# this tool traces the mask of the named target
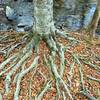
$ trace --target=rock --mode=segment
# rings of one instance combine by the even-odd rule
[[[29,27],[33,26],[33,17],[31,16],[19,16],[17,20],[18,21],[18,25],[17,26],[19,27],[22,26],[20,27],[25,26],[29,26]]]
[[[0,31],[7,31],[8,30],[8,26],[4,23],[0,23]]]
[[[64,0],[64,4],[66,9],[70,9],[70,10],[74,11],[76,7],[77,0]]]
[[[20,32],[25,31],[29,31],[31,28],[32,30],[33,22],[34,21],[32,16],[19,16],[17,20],[17,25],[16,30],[18,31],[22,31]]]
[[[24,32],[25,31],[23,27],[22,28],[20,27],[16,27],[16,31],[19,32]]]
[[[1,5],[5,4],[4,0],[0,0],[0,5]]]
[[[80,29],[81,25],[81,20],[80,16],[74,15],[70,15],[66,16],[63,16],[59,18],[60,19],[56,21],[61,24],[62,23],[64,27],[65,27],[72,31],[76,31]]]
[[[14,7],[13,7],[19,15],[25,16],[26,15],[31,15],[32,17],[34,9],[33,4],[32,2],[27,2],[24,0],[19,0],[17,1],[16,2]]]
[[[16,20],[17,18],[17,14],[14,9],[13,9],[8,6],[6,6],[6,16],[8,19],[9,20]]]

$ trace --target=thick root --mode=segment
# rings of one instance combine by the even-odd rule
[[[16,72],[18,68],[20,68],[23,63],[32,53],[32,51],[29,51],[29,52],[24,55],[26,56],[22,56],[24,57],[13,67],[9,73],[8,72],[5,80],[5,85],[6,93],[8,93],[10,89],[9,86],[10,88],[9,84],[10,86],[11,78],[12,74]]]
[[[16,88],[14,95],[14,100],[20,100],[18,99],[20,91],[20,86],[21,80],[26,73],[27,73],[38,65],[38,61],[39,57],[36,57],[30,67],[24,70],[24,72],[22,69],[22,72],[20,72],[17,79]]]
[[[75,39],[76,38],[71,37],[69,33],[62,32],[57,29],[55,31],[56,35],[59,35],[61,37],[71,41],[78,42],[80,41]]]
[[[57,100],[61,97],[64,99],[62,100],[66,100],[67,98],[66,94],[69,96],[70,100],[74,100],[73,96],[72,96],[70,88],[71,88],[72,84],[72,78],[74,74],[74,67],[76,63],[78,65],[78,69],[80,78],[80,83],[82,91],[81,93],[86,96],[92,100],[97,100],[93,97],[91,98],[88,93],[84,92],[85,88],[84,86],[83,73],[83,66],[81,62],[79,61],[81,60],[86,64],[90,65],[93,68],[97,70],[100,69],[99,67],[95,65],[90,63],[91,62],[86,62],[85,60],[80,58],[78,54],[72,53],[74,52],[67,50],[70,48],[74,45],[81,41],[79,41],[72,37],[71,37],[69,33],[65,34],[62,32],[56,29],[53,31],[58,35],[70,41],[70,43],[66,46],[61,45],[63,44],[58,43],[55,37],[53,37],[54,33],[53,35],[44,36],[40,38],[40,36],[36,35],[31,38],[31,42],[30,39],[31,36],[30,35],[28,42],[29,40],[30,42],[18,53],[8,58],[1,64],[0,65],[0,70],[2,70],[4,71],[1,71],[0,76],[1,76],[6,73],[5,86],[6,93],[8,93],[10,89],[11,80],[11,76],[16,73],[16,74],[13,81],[16,85],[16,89],[14,93],[14,100],[18,100],[19,99],[20,91],[20,85],[21,81],[25,74],[26,74],[34,68],[37,68],[38,62],[38,58],[39,60],[38,54],[39,44],[40,40],[44,40],[47,44],[51,52],[51,55],[48,60],[44,54],[44,58],[47,65],[50,68],[49,71],[52,76],[54,76],[54,77],[56,84],[56,88],[57,92],[56,97]],[[52,84],[51,80],[48,81],[46,77],[45,76],[42,72],[39,72],[43,77],[45,80],[45,85],[43,89],[35,96],[35,100],[41,100],[43,96],[50,88]],[[34,52],[34,53],[36,57],[31,65],[26,69],[25,70],[25,65],[28,59],[31,57],[33,48],[35,49]],[[63,79],[65,67],[65,60],[70,67],[70,70],[68,75],[67,76],[68,81],[66,85],[65,81]],[[73,61],[71,65],[69,62],[70,61],[66,61],[64,53],[67,52],[71,54]],[[60,64],[59,73],[57,67],[57,66],[55,63],[55,59],[56,55],[58,55],[60,60]],[[8,50],[7,54],[9,57],[9,55],[14,49],[20,45],[22,45],[19,43],[15,45],[14,45],[9,49]],[[100,80],[89,76],[86,77],[92,80],[100,83]],[[30,97],[29,95],[30,100],[32,99],[31,94],[32,92],[31,87],[32,83],[30,80],[30,86],[29,93]],[[12,65],[6,69],[4,69],[7,64],[12,61]],[[6,37],[1,37],[0,39],[4,41],[5,41],[8,36]],[[16,72],[16,71],[21,68],[21,69],[17,74]],[[11,69],[8,73],[6,72],[10,69]],[[63,86],[63,88],[61,91],[61,86]],[[23,42],[24,40],[26,36],[24,37],[23,38]],[[10,47],[5,48],[6,49]]]
[[[2,63],[0,65],[0,70],[2,70],[5,66],[5,65],[11,61],[12,60],[16,58],[17,54],[15,55],[14,55],[10,57]]]
[[[90,96],[90,95],[87,90],[82,90],[84,91],[79,92],[88,98],[90,100],[97,100],[94,96]]]
[[[49,61],[50,59],[50,63],[53,75],[54,75],[55,79],[59,80],[60,83],[59,82],[58,85],[59,87],[59,84],[62,83],[67,93],[71,100],[73,100],[73,98],[71,94],[69,89],[68,88],[68,87],[65,83],[61,77],[58,73],[56,66],[56,64],[54,64],[54,60],[55,56],[54,55],[50,56],[50,57]],[[54,54],[53,52],[52,54]]]
[[[9,74],[8,72],[5,80],[5,87],[6,93],[8,93],[10,89],[10,85],[12,73],[13,75],[17,70],[17,69],[21,67],[21,66],[25,61],[27,59],[31,56],[33,47],[33,40],[20,52],[22,52],[22,56],[23,54],[24,56],[23,55],[20,61],[19,59],[19,61],[9,72]],[[8,63],[4,64],[3,63],[3,68],[6,64]],[[19,54],[20,54],[20,53],[19,52]],[[25,54],[26,55],[24,55],[24,54]],[[18,56],[18,55],[17,54],[17,56]]]

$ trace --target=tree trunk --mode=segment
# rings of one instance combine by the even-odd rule
[[[34,0],[34,15],[35,23],[33,28],[33,32],[43,35],[46,34],[44,35],[48,34],[51,34],[54,27],[53,16],[53,0]]]
[[[100,17],[100,0],[97,0],[97,7],[95,12],[93,18],[89,27],[89,31],[92,36],[95,37],[95,32],[97,28]]]

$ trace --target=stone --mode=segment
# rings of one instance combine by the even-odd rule
[[[27,2],[23,0],[24,1],[20,0],[17,0],[19,1],[15,1],[17,2],[13,5],[15,6],[12,5],[14,9],[15,9],[18,14],[23,16],[27,15],[31,15],[32,17],[34,9],[33,8],[33,3],[31,2]]]
[[[23,27],[16,27],[16,31],[19,32],[24,32],[25,31]]]
[[[64,4],[66,9],[69,9],[73,11],[75,10],[77,1],[75,0],[64,0]]]
[[[0,31],[7,31],[8,30],[8,26],[4,23],[0,23]]]
[[[25,26],[29,26],[29,27],[33,26],[33,17],[31,16],[19,16],[17,20],[18,24],[17,26],[19,27],[22,26],[20,27]]]
[[[68,16],[63,16],[58,19],[57,21],[58,25],[59,23],[62,24],[64,24],[62,25],[72,31],[76,31],[80,29],[81,27],[81,17],[77,15],[66,15]]]
[[[17,26],[16,30],[18,31],[22,31],[20,32],[25,31],[30,31],[28,30],[32,29],[33,24],[34,20],[32,16],[19,16],[17,20]]]
[[[90,23],[93,17],[94,11],[95,13],[96,5],[95,3],[89,3],[88,1],[86,2],[83,0],[84,1],[78,0],[54,0],[54,20],[56,23],[57,24],[64,24],[64,26],[68,29],[72,31],[74,31],[78,30],[83,27],[84,28],[86,28]],[[26,19],[25,16],[30,16],[32,17],[33,16],[34,6],[33,8],[34,4],[34,0],[1,0],[5,4],[10,6],[11,7],[10,12],[11,12],[9,15],[8,19],[11,20],[15,20],[16,18],[17,24],[16,29],[18,29],[18,31],[22,30],[26,31],[31,29],[33,25],[33,23],[34,21],[31,22],[28,17],[28,22],[27,20],[26,22],[27,17]],[[86,8],[87,9],[84,19],[83,16],[82,18],[83,14],[84,3],[89,5],[88,9]],[[14,9],[12,10],[11,10],[12,8]],[[31,2],[33,1],[33,3]],[[17,13],[17,17],[16,15]],[[32,21],[32,18],[31,19]]]
[[[6,16],[8,19],[9,20],[16,20],[17,18],[17,14],[14,9],[13,9],[8,6],[6,6]]]

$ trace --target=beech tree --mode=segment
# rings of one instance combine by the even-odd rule
[[[50,54],[48,58],[47,57],[43,57],[45,58],[45,62],[49,64],[50,68],[49,70],[50,70],[54,78],[56,83],[57,97],[56,99],[60,97],[62,95],[64,96],[64,100],[68,96],[71,99],[69,100],[73,100],[73,97],[71,93],[70,89],[66,83],[64,82],[63,77],[65,66],[65,59],[64,55],[65,51],[66,51],[71,54],[75,62],[79,65],[78,68],[80,76],[80,85],[82,90],[84,90],[82,67],[82,66],[79,60],[78,55],[71,52],[67,49],[69,48],[74,45],[75,46],[80,41],[74,38],[68,33],[64,31],[59,30],[55,28],[53,18],[53,0],[34,0],[34,21],[35,21],[33,29],[31,33],[23,34],[25,33],[22,33],[16,34],[16,37],[22,37],[22,39],[23,41],[19,44],[12,46],[13,47],[9,49],[6,55],[6,60],[0,64],[0,70],[2,70],[0,74],[0,76],[6,73],[5,85],[5,89],[6,93],[9,93],[10,89],[11,78],[14,73],[19,69],[21,69],[15,76],[13,81],[16,85],[16,88],[14,94],[14,100],[19,100],[20,90],[20,85],[21,81],[25,74],[26,74],[31,70],[37,67],[38,63],[39,56],[38,55],[39,49],[39,45],[40,41],[44,41],[47,45],[50,51]],[[47,82],[47,83],[43,89],[39,94],[35,96],[35,100],[42,100],[40,99],[44,96],[43,95],[51,86],[52,81],[51,80]],[[27,44],[22,50],[18,52],[13,55],[9,56],[11,51],[19,45],[25,43],[23,42],[27,42]],[[34,60],[30,66],[26,69],[23,67],[28,59],[33,53],[33,48],[34,50]],[[57,41],[57,38],[58,36],[62,38],[67,39],[70,43],[69,45],[65,46]],[[57,65],[55,63],[55,59],[56,55],[58,55],[60,59],[60,68],[58,73]],[[12,63],[8,69],[3,70],[3,68],[11,61]],[[65,91],[61,90],[60,89],[61,85],[63,87]],[[73,69],[73,67],[75,63],[71,64],[71,69]],[[10,69],[9,73],[8,71]],[[13,36],[12,39],[14,36],[13,34]],[[24,36],[22,35],[24,34]],[[66,95],[67,93],[67,96]]]

